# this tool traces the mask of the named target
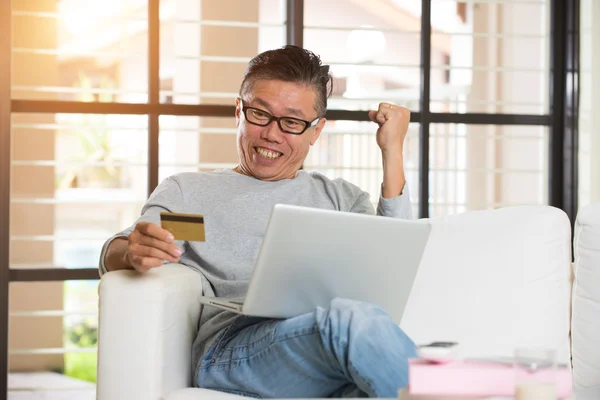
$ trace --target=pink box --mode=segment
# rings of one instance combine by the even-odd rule
[[[432,364],[422,360],[414,359],[409,362],[409,381],[408,390],[411,395],[454,395],[480,397],[493,396],[515,396],[515,375],[512,365],[497,363],[470,361],[458,361],[445,364]],[[570,368],[557,368],[556,373],[557,394],[559,398],[566,398],[572,395],[572,377]],[[543,374],[548,372],[537,372]]]

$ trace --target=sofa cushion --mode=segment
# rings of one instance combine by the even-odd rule
[[[473,212],[441,218],[433,218],[431,236],[423,257],[401,326],[418,344],[434,341],[458,341],[464,357],[512,357],[515,347],[539,345],[557,348],[561,362],[569,362],[570,265],[571,261],[570,240],[571,232],[569,219],[563,211],[549,206],[522,206]]]

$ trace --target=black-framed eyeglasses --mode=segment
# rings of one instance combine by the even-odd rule
[[[313,122],[291,117],[276,117],[265,111],[257,108],[246,106],[242,103],[242,110],[247,121],[252,124],[259,126],[268,126],[271,122],[276,121],[281,131],[291,134],[298,135],[304,133],[307,129],[316,125],[320,119],[318,116]]]

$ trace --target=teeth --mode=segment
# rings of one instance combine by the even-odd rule
[[[263,157],[269,159],[274,159],[282,155],[282,153],[272,151],[260,148],[257,148],[257,152]]]

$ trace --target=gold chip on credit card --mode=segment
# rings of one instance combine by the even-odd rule
[[[203,215],[164,212],[160,212],[161,227],[169,231],[174,236],[175,240],[194,241],[205,241],[204,219]]]

